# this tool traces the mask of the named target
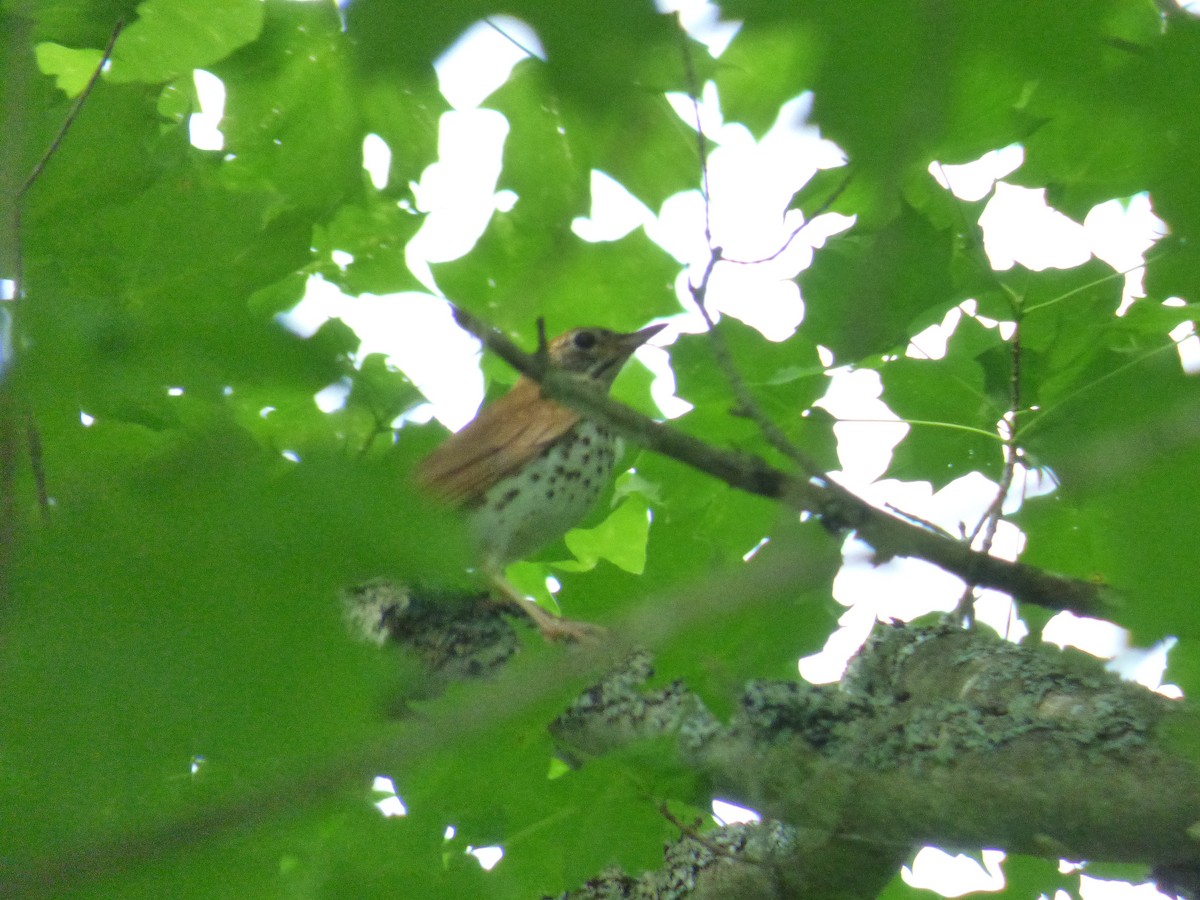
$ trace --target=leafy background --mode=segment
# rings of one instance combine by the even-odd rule
[[[387,712],[409,687],[398,659],[345,639],[334,598],[339,587],[376,576],[438,581],[466,564],[456,525],[406,490],[405,474],[439,437],[435,426],[388,427],[420,394],[377,356],[353,366],[357,337],[336,321],[304,340],[275,322],[318,273],[350,294],[418,289],[402,251],[421,223],[410,186],[436,158],[441,98],[431,64],[468,25],[498,10],[480,2],[441,2],[433,15],[410,4],[357,0],[346,8],[259,0],[21,3],[2,4],[4,110],[0,274],[20,281],[21,297],[0,305],[5,354],[0,400],[2,655],[0,873],[12,890],[80,896],[375,896],[537,896],[580,884],[604,866],[652,867],[672,829],[654,808],[660,796],[704,805],[701,788],[607,760],[553,779],[546,723],[586,682],[566,673],[548,685],[538,672],[560,651],[531,644],[501,681],[417,702],[418,715],[396,722]],[[762,135],[787,100],[812,89],[814,121],[846,151],[855,177],[829,208],[859,217],[800,277],[807,317],[795,337],[772,345],[732,319],[719,326],[758,401],[826,465],[834,465],[829,417],[800,418],[823,391],[817,344],[843,363],[878,369],[886,401],[902,416],[991,431],[1010,401],[1010,350],[996,330],[965,323],[940,361],[897,359],[908,339],[968,296],[990,317],[1022,321],[1020,446],[1028,459],[1057,473],[1058,490],[1018,511],[1030,563],[1117,586],[1121,601],[1109,615],[1145,644],[1176,634],[1169,677],[1190,693],[1200,686],[1190,567],[1197,518],[1197,383],[1182,372],[1168,331],[1194,311],[1160,306],[1169,296],[1191,301],[1200,278],[1200,184],[1188,159],[1200,141],[1200,22],[1141,1],[803,4],[726,0],[721,14],[744,25],[718,62],[691,48],[698,76],[717,82],[725,115]],[[553,330],[585,320],[625,328],[677,311],[674,261],[639,230],[614,243],[583,243],[569,225],[589,208],[589,172],[604,170],[652,208],[699,180],[695,141],[662,96],[689,87],[676,25],[645,2],[594,5],[517,2],[503,8],[537,30],[547,60],[527,60],[487,103],[510,122],[500,181],[520,202],[495,216],[472,252],[435,270],[446,295],[531,345],[538,314]],[[820,532],[669,460],[642,456],[604,539],[627,564],[555,574],[600,622],[729,570],[766,534],[812,555],[824,586],[770,600],[770,614],[683,622],[658,649],[661,670],[686,679],[719,710],[746,676],[785,676],[832,631],[839,610],[828,597],[838,551]],[[1099,263],[1067,271],[990,273],[978,265],[977,207],[950,200],[925,172],[930,161],[963,162],[1018,141],[1027,161],[1009,180],[1045,188],[1053,205],[1078,219],[1097,203],[1147,190],[1170,231],[1147,270],[1147,298],[1116,319],[1121,280]],[[677,425],[716,444],[770,454],[754,427],[735,415],[705,338],[694,337],[672,349],[681,397],[697,404]],[[999,444],[945,428],[913,428],[895,457],[891,475],[940,485],[967,471],[1000,472]],[[225,153],[198,151],[188,141],[194,69],[204,67],[226,84]],[[105,72],[35,181],[21,193],[93,71],[118,18],[128,22]],[[376,191],[362,169],[362,140],[373,132],[393,148],[389,187]],[[371,807],[370,775],[393,776],[410,814],[386,820]],[[1071,877],[1013,863],[1009,894],[1073,886]],[[345,409],[319,413],[312,394],[344,376],[354,384]],[[467,845],[504,845],[505,862],[487,874],[464,851]],[[811,211],[834,193],[821,177],[794,200]],[[631,372],[617,392],[645,407],[646,379]],[[54,504],[42,511],[35,472],[42,471]]]

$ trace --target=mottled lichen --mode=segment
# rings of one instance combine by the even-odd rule
[[[427,679],[427,688],[453,681],[485,677],[497,671],[519,650],[520,640],[498,606],[483,601],[484,597],[439,593],[381,579],[376,579],[342,590],[341,601],[344,621],[354,637],[373,644],[396,646],[416,657]]]
[[[729,825],[699,834],[685,834],[665,848],[663,864],[660,868],[633,877],[616,868],[606,870],[578,889],[559,895],[558,900],[713,900],[728,898],[743,900],[789,896],[786,887],[789,865],[797,846],[796,831],[783,823],[769,822]]]
[[[653,675],[651,656],[644,651],[637,651],[599,682],[586,690],[551,724],[550,730],[568,755],[576,752],[599,753],[636,741],[676,734],[685,746],[701,743],[721,726],[705,707],[679,680],[661,689],[645,690],[644,686]]]
[[[965,631],[945,625],[918,629],[899,627],[882,629],[853,662],[842,685],[845,694],[873,708],[871,719],[859,719],[861,762],[884,769],[927,758],[944,763],[960,753],[991,750],[1036,732],[1042,740],[1084,749],[1097,754],[1123,753],[1146,746],[1170,702],[1105,670],[1101,661],[1076,651],[1047,647],[1020,647],[983,631]]]

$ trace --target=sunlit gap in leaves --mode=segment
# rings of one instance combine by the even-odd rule
[[[1200,339],[1196,334],[1195,323],[1190,321],[1181,323],[1169,332],[1169,337],[1175,342],[1183,370],[1190,375],[1200,374]],[[1187,305],[1186,301],[1177,297],[1170,297],[1163,301],[1163,306],[1172,307],[1182,307]]]
[[[655,7],[661,13],[676,13],[683,28],[691,38],[705,45],[712,56],[716,58],[720,56],[740,30],[742,25],[740,20],[720,21],[721,11],[720,7],[705,0],[656,0]]]
[[[226,97],[226,89],[221,79],[206,70],[198,69],[193,71],[193,80],[201,112],[190,115],[188,124],[190,144],[200,150],[219,151],[224,149],[224,137],[219,128],[224,112]]]
[[[718,799],[714,799],[711,804],[712,817],[719,826],[744,823],[756,823],[761,821],[761,816],[755,811]]]
[[[495,845],[481,847],[477,847],[467,844],[462,852],[475,858],[485,871],[489,871],[499,863],[504,854],[503,848]],[[457,835],[456,828],[452,825],[447,827],[444,833],[444,842],[449,845],[456,841]]]
[[[365,136],[363,143],[363,167],[367,172],[373,186],[377,190],[382,190],[387,187],[392,156],[391,149],[383,138],[376,134],[372,133]]]
[[[590,177],[591,207],[587,216],[576,217],[571,224],[573,234],[590,243],[596,243],[619,240],[640,226],[650,232],[656,221],[654,214],[619,182],[602,171],[592,170]],[[652,373],[651,397],[658,408],[667,419],[677,418],[691,410],[693,405],[675,395],[675,378],[666,349],[685,329],[680,323],[684,316],[675,316],[667,319],[656,319],[652,324],[665,321],[670,327],[658,337],[654,346],[644,345],[635,352],[635,358]]]
[[[546,60],[545,51],[535,31],[523,21],[508,15],[497,15],[469,26],[448,50],[435,60],[434,69],[438,79],[439,90],[453,109],[474,109],[507,81],[514,66],[531,54],[538,59]]]
[[[432,293],[348,296],[319,276],[310,276],[302,302],[279,320],[299,335],[308,337],[331,317],[339,317],[361,337],[357,360],[379,351],[407,375],[430,402],[405,413],[395,424],[426,421],[434,414],[452,430],[472,419],[483,396],[483,378],[478,368],[479,344],[459,329],[437,291],[429,263],[456,259],[471,249],[496,210],[510,209],[519,199],[510,191],[495,192],[508,125],[499,113],[474,108],[506,80],[514,64],[527,54],[506,35],[514,36],[521,47],[541,52],[533,31],[515,19],[497,17],[495,26],[477,22],[435,64],[440,86],[453,109],[441,117],[438,158],[410,188],[417,204],[414,210],[402,199],[400,207],[425,216],[418,233],[405,245],[405,258],[411,271]],[[379,136],[368,135],[363,144],[364,167],[377,191],[387,186],[391,150]],[[345,382],[338,382],[319,392],[315,400],[323,410],[332,411],[345,401]],[[333,260],[340,268],[353,262],[349,253]]]
[[[373,781],[372,790],[375,794],[382,795],[373,805],[386,817],[401,817],[407,815],[407,808],[397,793],[394,781],[386,776],[376,776]]]
[[[976,856],[962,853],[952,855],[937,847],[925,846],[915,856],[911,866],[902,867],[901,878],[909,886],[950,897],[976,893],[1002,891],[1008,883],[1003,873],[1003,864],[1008,856],[1002,850],[984,849]],[[1129,882],[1101,880],[1081,874],[1078,896],[1087,900],[1122,900],[1131,896]],[[1137,896],[1149,900],[1168,897],[1154,889],[1152,884],[1146,883],[1133,889]],[[1064,874],[1079,871],[1084,865],[1060,859],[1059,871]],[[1059,890],[1054,900],[1067,900],[1067,895]]]
[[[0,376],[7,369],[9,362],[13,357],[12,336],[12,317],[7,309],[0,307]],[[16,287],[15,282],[11,279],[0,279],[0,302],[14,299]]]
[[[915,888],[929,890],[944,896],[960,896],[964,893],[1001,891],[1006,882],[1000,865],[1007,856],[1002,850],[983,849],[978,857],[962,854],[952,855],[936,847],[927,846],[917,853],[911,866],[901,867],[901,878],[907,884]]]
[[[406,816],[408,811],[397,791],[393,779],[387,776],[379,775],[373,779],[372,792],[380,798],[372,803],[383,816],[389,818]],[[462,852],[475,858],[484,870],[491,870],[503,856],[503,848],[496,846],[475,847],[468,844]],[[444,835],[445,843],[450,844],[456,839],[457,832],[454,826],[447,826]]]
[[[1132,681],[1171,699],[1179,699],[1184,695],[1177,685],[1162,682],[1170,649],[1178,643],[1176,637],[1167,637],[1148,648],[1133,647],[1129,641],[1129,632],[1112,622],[1079,616],[1069,612],[1062,612],[1052,617],[1043,630],[1043,640],[1061,647],[1073,646],[1097,656],[1109,658],[1105,668],[1119,675],[1122,679]]]
[[[1082,871],[1088,863],[1059,859],[1058,870],[1059,874],[1068,874],[1079,873],[1078,897],[1082,900],[1129,900],[1134,897],[1138,900],[1174,900],[1173,896],[1159,892],[1154,882],[1146,882],[1136,883],[1128,881],[1111,879],[1101,879],[1088,875]],[[1058,890],[1053,900],[1074,900],[1064,890]]]

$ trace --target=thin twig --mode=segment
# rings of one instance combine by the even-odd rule
[[[1018,437],[1019,433],[1018,418],[1021,407],[1020,370],[1021,351],[1020,336],[1020,319],[1018,317],[1011,342],[1010,407],[1008,426],[1004,449],[1005,461],[996,496],[980,523],[984,530],[980,551],[987,553],[991,550],[1003,509],[1003,505],[1012,485],[1019,453]],[[971,539],[979,534],[978,526]]]
[[[100,59],[83,89],[75,100],[55,136],[23,182],[15,195],[13,218],[14,250],[14,299],[24,299],[22,232],[23,202],[26,194],[38,180],[51,158],[55,155],[98,81],[111,56],[114,46],[125,25],[122,17],[116,22]]]
[[[763,264],[773,261],[789,248],[804,229],[830,208],[847,188],[851,182],[854,172],[848,171],[844,179],[812,213],[806,216],[803,222],[795,228],[781,246],[771,255],[755,260],[741,260],[722,256],[722,261],[737,265],[752,265]]]
[[[12,221],[14,252],[13,298],[18,301],[25,298],[24,278],[23,229],[23,209],[25,197],[41,176],[49,162],[58,151],[97,83],[112,54],[114,46],[125,25],[124,18],[117,20],[102,53],[101,58],[78,96],[73,103],[57,132],[16,192],[13,205]],[[39,507],[44,519],[49,518],[49,497],[44,467],[40,432],[31,412],[25,410],[24,414],[27,449],[33,473]],[[15,415],[16,402],[5,412],[5,416]],[[6,461],[5,466],[14,465],[14,458]],[[10,454],[15,448],[10,446],[5,452]]]
[[[884,504],[884,508],[898,517],[912,522],[929,530],[943,535],[953,540],[953,535],[945,529],[933,522],[929,520],[906,511],[889,502]]]
[[[549,365],[549,353],[547,335],[544,317],[539,316],[536,322],[538,342],[536,352],[544,367]]]
[[[714,321],[707,307],[707,289],[717,263],[723,260],[722,250],[714,244],[711,228],[711,203],[708,159],[699,103],[699,88],[690,46],[684,33],[680,27],[684,68],[695,117],[705,215],[705,240],[710,254],[699,283],[688,283],[693,300],[705,323],[715,360],[735,396],[737,413],[754,421],[770,445],[796,464],[811,477],[825,480],[825,473],[815,461],[794,444],[774,422],[764,413],[738,371],[722,334],[716,330]]]
[[[682,24],[679,13],[676,13],[676,31],[680,38],[681,54],[688,91],[692,106],[697,138],[697,149],[701,175],[701,191],[704,202],[705,225],[704,230],[707,245],[712,249],[712,239],[710,209],[710,189],[707,145],[701,117],[700,102],[700,90],[688,35]]]
[[[1003,506],[1011,489],[1019,456],[1019,438],[1018,417],[1021,409],[1020,370],[1021,351],[1020,336],[1021,309],[1017,305],[1013,335],[1010,345],[1010,386],[1009,411],[1005,417],[1007,428],[1003,448],[1004,464],[995,497],[968,538],[971,545],[982,532],[983,537],[979,549],[981,553],[990,554],[1003,512]],[[968,584],[952,615],[960,623],[967,622],[968,610],[973,610],[975,595],[975,585]]]
[[[40,431],[32,414],[26,410],[25,417],[27,444],[30,464],[34,477],[39,508],[45,521],[49,521],[50,506],[43,460],[42,445]]]
[[[483,21],[490,27],[524,53],[530,58],[542,58],[540,55],[530,48],[524,45],[504,29],[498,25],[490,18],[485,18]]]
[[[17,192],[17,197],[21,198],[39,177],[51,158],[57,151],[80,112],[84,103],[94,88],[103,70],[110,58],[116,41],[125,26],[124,19],[119,19],[115,25],[102,54],[101,58],[84,87],[70,109],[59,130]]]
[[[678,829],[680,833],[706,849],[717,859],[728,859],[759,866],[767,867],[765,862],[748,855],[740,855],[731,847],[724,847],[708,839],[706,835],[698,831],[702,821],[697,819],[694,824],[689,825],[681,820],[670,811],[666,803],[662,802],[658,807],[659,813],[672,825]]]
[[[891,425],[902,424],[912,427],[927,427],[958,431],[983,437],[1000,442],[1004,441],[996,432],[952,422],[932,420],[905,418],[899,418],[838,417],[837,423],[872,424]]]

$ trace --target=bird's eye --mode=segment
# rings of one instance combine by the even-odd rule
[[[590,350],[596,345],[597,339],[596,335],[590,331],[581,331],[574,336],[573,342],[576,348],[583,350]]]

